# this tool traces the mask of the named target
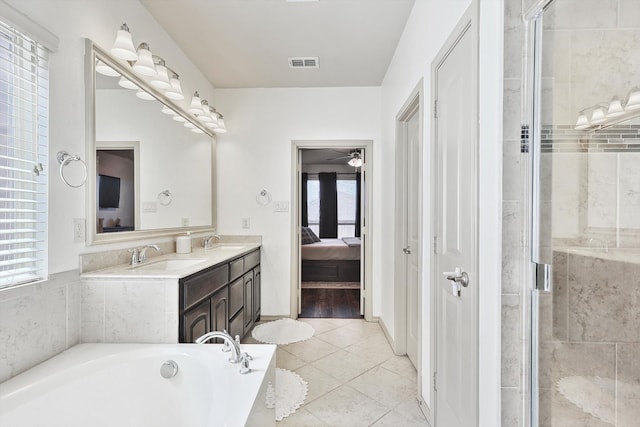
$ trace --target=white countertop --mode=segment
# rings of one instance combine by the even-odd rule
[[[188,254],[171,254],[148,258],[145,262],[135,266],[127,265],[121,265],[84,273],[80,277],[87,278],[172,278],[179,279],[190,275],[214,265],[222,263],[259,248],[262,244],[256,243],[234,243],[232,244],[217,244],[207,249],[197,249]]]

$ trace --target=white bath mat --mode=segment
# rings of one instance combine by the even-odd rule
[[[308,391],[308,386],[307,382],[294,372],[276,367],[275,376],[276,386],[274,390],[270,383],[267,391],[266,402],[268,408],[275,408],[276,421],[280,421],[284,418],[294,413],[305,401]]]
[[[312,337],[315,331],[312,326],[304,322],[299,321],[287,318],[283,318],[275,321],[269,322],[256,326],[252,331],[252,336],[257,340],[264,343],[283,345],[306,340]]]

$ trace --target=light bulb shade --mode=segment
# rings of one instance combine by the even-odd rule
[[[632,89],[628,96],[627,102],[624,109],[628,111],[640,109],[640,89],[636,88],[635,88],[633,89]]]
[[[185,121],[182,125],[190,129],[194,129],[197,128],[194,124]]]
[[[204,131],[196,127],[196,128],[190,130],[193,132],[199,134],[204,134]]]
[[[166,90],[171,88],[171,84],[169,80],[167,68],[164,64],[161,63],[156,65],[156,75],[150,80],[150,84],[155,87],[162,90]]]
[[[195,115],[202,114],[203,111],[202,106],[202,102],[197,91],[193,95],[190,106],[188,109],[189,112]]]
[[[178,122],[186,122],[186,119],[180,115],[176,115],[178,114],[174,115],[173,120],[177,121]]]
[[[348,164],[353,167],[361,167],[363,163],[362,159],[359,157],[354,157],[348,161]]]
[[[155,100],[155,98],[147,92],[141,89],[136,92],[136,96],[141,99],[152,101],[150,100]]]
[[[121,77],[118,83],[118,85],[124,88],[134,90],[136,90],[140,88],[135,84],[129,80],[124,77]]]
[[[218,123],[219,127],[213,129],[214,133],[226,133],[227,131],[224,120],[222,117],[219,117],[218,119]]]
[[[585,113],[583,112],[579,114],[578,118],[574,127],[574,129],[578,130],[582,130],[586,129],[591,126],[590,125],[589,121]]]
[[[133,64],[133,69],[138,73],[145,76],[155,76],[157,73],[154,62],[153,61],[153,57],[148,45],[142,42],[138,49],[138,57],[137,61]]]
[[[96,64],[95,71],[103,75],[112,77],[116,77],[120,76],[120,73],[119,73],[115,70],[100,60],[97,60]]]
[[[599,106],[595,108],[592,114],[590,122],[595,125],[603,123],[606,121],[606,115],[604,109],[604,108]]]
[[[136,61],[138,57],[136,50],[133,44],[132,38],[128,28],[124,23],[119,31],[117,31],[116,39],[110,51],[116,58],[127,61]]]
[[[171,76],[170,83],[171,87],[165,91],[165,96],[173,100],[183,100],[184,96],[182,92],[180,81],[178,76],[174,74],[172,78]]]
[[[618,97],[614,97],[610,102],[607,110],[606,117],[609,118],[617,117],[623,115],[625,112],[623,108],[620,100]]]
[[[206,100],[202,100],[202,113],[198,114],[197,113],[197,118],[202,122],[206,123],[208,122],[212,122],[213,120],[210,113],[209,112],[209,108],[208,103]]]
[[[165,105],[162,106],[161,112],[168,115],[174,115],[175,113],[175,111],[167,106]]]

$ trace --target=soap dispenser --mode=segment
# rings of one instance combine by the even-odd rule
[[[190,232],[187,232],[185,236],[178,236],[176,242],[176,253],[181,254],[187,254],[191,252],[191,239]]]

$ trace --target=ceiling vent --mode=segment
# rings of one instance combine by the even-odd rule
[[[292,58],[288,58],[289,65],[291,69],[310,68],[319,68],[319,61],[318,57],[294,57]]]

